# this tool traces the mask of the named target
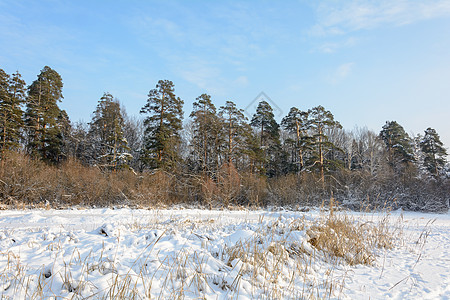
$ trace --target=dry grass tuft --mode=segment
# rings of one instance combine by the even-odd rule
[[[331,199],[328,215],[322,218],[321,224],[310,227],[307,231],[309,238],[308,242],[317,249],[323,251],[333,258],[339,258],[344,259],[347,264],[354,265],[361,264],[372,265],[376,258],[375,250],[378,248],[392,249],[396,240],[396,231],[389,226],[389,222],[387,216],[383,217],[378,223],[365,222],[361,223],[343,212],[336,214],[334,200]]]

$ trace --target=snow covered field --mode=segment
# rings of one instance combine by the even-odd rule
[[[86,299],[165,299],[178,297],[216,299],[297,299],[301,298],[382,299],[450,299],[450,215],[393,212],[387,218],[385,214],[346,213],[358,227],[388,225],[390,231],[399,237],[393,249],[377,248],[373,250],[375,255],[371,265],[350,265],[351,257],[337,258],[313,246],[314,228],[328,217],[317,210],[306,212],[277,211],[207,211],[191,209],[171,210],[88,209],[80,210],[0,211],[0,294],[3,299]]]

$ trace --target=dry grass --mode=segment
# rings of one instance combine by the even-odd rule
[[[296,298],[305,299],[325,299],[331,297],[341,297],[344,284],[345,277],[334,277],[334,268],[343,263],[350,266],[358,264],[371,265],[376,261],[378,249],[393,249],[398,243],[399,234],[396,226],[391,226],[387,217],[381,219],[378,223],[360,222],[342,212],[336,213],[333,207],[333,200],[331,205],[325,214],[319,219],[313,222],[309,222],[304,219],[298,219],[287,225],[281,222],[277,221],[260,231],[257,236],[226,249],[227,265],[238,270],[240,281],[247,274],[252,285],[263,290],[268,299]],[[306,240],[297,240],[290,237],[297,232],[306,231]],[[317,265],[321,265],[326,260],[326,271],[320,275],[315,272]],[[283,239],[276,238],[281,234]]]
[[[378,223],[366,222],[358,222],[353,218],[343,212],[339,213],[335,212],[334,202],[332,198],[330,202],[329,213],[323,218],[320,223],[309,228],[307,232],[309,237],[308,242],[316,248],[323,251],[333,258],[344,259],[347,264],[354,265],[358,264],[371,265],[376,259],[376,254],[374,250],[378,248],[392,249],[397,241],[397,231],[390,226],[387,216],[379,220]]]

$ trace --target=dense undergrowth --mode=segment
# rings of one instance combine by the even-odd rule
[[[0,179],[0,200],[3,208],[48,207],[59,208],[77,205],[90,207],[97,206],[125,205],[136,207],[165,207],[178,204],[202,206],[207,208],[254,207],[265,207],[270,206],[295,208],[307,206],[318,206],[332,198],[336,199],[338,204],[354,210],[387,208],[438,212],[447,211],[450,197],[450,180],[423,179],[406,174],[402,177],[387,173],[375,176],[363,172],[340,170],[326,177],[323,183],[318,176],[310,173],[292,174],[275,178],[268,178],[249,173],[240,173],[232,166],[225,165],[216,177],[196,176],[182,171],[171,173],[159,170],[151,172],[136,173],[131,170],[106,171],[95,167],[85,166],[71,158],[57,166],[47,164],[19,153],[11,152],[1,160]]]

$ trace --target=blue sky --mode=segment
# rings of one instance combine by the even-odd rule
[[[169,79],[174,82],[177,95],[185,101],[186,117],[192,108],[192,102],[202,93],[209,93],[217,107],[232,99],[241,108],[247,107],[261,91],[265,92],[285,115],[293,105],[304,110],[320,104],[333,113],[347,130],[361,125],[378,132],[387,120],[396,120],[410,133],[421,133],[428,127],[436,128],[446,146],[450,147],[450,1],[435,0],[321,1],[74,1],[47,0],[34,1],[0,0],[0,67],[9,73],[19,70],[29,85],[47,64],[60,73],[64,82],[64,99],[60,106],[66,110],[73,121],[89,121],[99,98],[108,90],[124,104],[129,114],[136,115],[145,103],[148,91],[154,87],[159,79]]]

